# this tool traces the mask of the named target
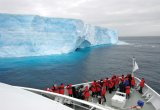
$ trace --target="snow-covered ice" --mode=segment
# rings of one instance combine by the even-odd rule
[[[96,26],[93,26],[89,24],[84,23],[82,20],[74,19],[57,18],[53,18],[43,17],[35,15],[22,15],[4,14],[0,14],[0,57],[13,57],[34,56],[49,55],[56,54],[60,54],[72,52],[74,51],[78,48],[83,48],[97,45],[106,44],[116,44],[118,41],[118,36],[116,31],[114,30],[109,29]]]

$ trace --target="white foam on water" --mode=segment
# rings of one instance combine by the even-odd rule
[[[118,40],[117,45],[133,45],[124,41],[119,41]]]

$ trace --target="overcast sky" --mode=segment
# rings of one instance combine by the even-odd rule
[[[34,14],[43,16],[54,17],[69,18],[73,18],[80,19],[86,22],[94,25],[101,26],[109,28],[117,29],[120,36],[160,36],[160,0],[0,0],[0,13],[6,13],[27,14]]]

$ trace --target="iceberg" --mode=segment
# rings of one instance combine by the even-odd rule
[[[99,45],[104,44],[116,44],[118,41],[118,36],[116,30],[113,30],[96,26],[91,25],[86,23],[81,20],[77,19],[55,18],[44,17],[36,15],[27,15],[5,14],[0,14],[0,57],[15,57],[34,56],[49,55],[58,54],[62,54],[72,52],[76,50],[78,48],[82,48]]]

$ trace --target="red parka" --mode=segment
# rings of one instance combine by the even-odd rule
[[[103,82],[103,87],[106,87],[106,79],[104,79]]]
[[[59,88],[59,92],[60,94],[64,94],[64,84],[61,84]]]
[[[105,84],[107,88],[109,86],[109,82],[108,84],[109,80],[106,80]]]
[[[72,95],[73,94],[72,89],[72,85],[70,83],[67,87],[68,93],[70,95]]]
[[[95,81],[91,83],[95,86],[97,85],[97,82]]]
[[[116,83],[114,84],[118,85],[120,81],[120,79],[118,75],[116,78]]]
[[[53,92],[58,93],[59,93],[59,91],[58,86],[55,86],[55,88]]]
[[[106,92],[106,88],[104,87],[103,86],[101,95],[104,96],[105,96]]]
[[[126,94],[130,94],[130,86],[127,86],[126,89]]]
[[[86,86],[84,92],[84,97],[87,98],[91,95],[90,94],[88,86]]]
[[[121,80],[122,78],[122,81],[123,83],[125,79],[124,76],[123,74]]]
[[[133,87],[135,85],[135,81],[134,77],[132,77],[131,84]]]
[[[112,88],[114,85],[111,79],[109,82],[109,86],[108,84],[109,88]]]
[[[96,86],[96,91],[99,92],[101,91],[101,85],[97,83]]]
[[[96,88],[94,84],[92,84],[90,89],[92,92],[96,92]]]
[[[145,81],[143,77],[140,83],[140,87],[142,87],[143,89]]]

